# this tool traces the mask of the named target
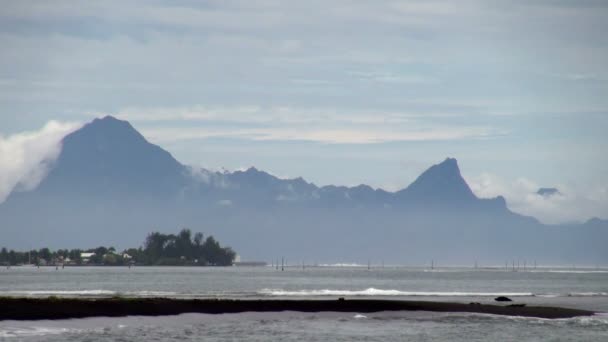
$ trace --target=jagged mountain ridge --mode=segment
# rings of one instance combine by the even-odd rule
[[[195,198],[201,196],[216,196],[243,204],[250,200],[258,204],[261,200],[283,202],[317,202],[326,205],[333,201],[335,205],[366,205],[371,206],[398,205],[402,202],[411,205],[443,204],[448,207],[480,201],[472,192],[461,175],[456,159],[448,158],[441,163],[432,166],[407,187],[395,193],[362,185],[352,187],[331,185],[320,187],[301,178],[282,179],[252,167],[244,171],[226,172],[212,172],[204,169],[195,170],[183,165],[173,158],[170,153],[150,143],[127,122],[108,116],[101,119],[96,119],[63,139],[63,149],[52,170],[35,191],[47,194],[75,191],[84,195],[119,194],[126,192],[132,195],[141,194],[145,195],[176,196],[186,193]],[[229,196],[241,196],[247,200],[237,200]]]
[[[96,120],[64,138],[62,151],[53,168],[36,190],[12,194],[0,207],[1,245],[30,248],[33,243],[57,248],[105,245],[130,246],[141,243],[143,237],[152,230],[171,231],[183,226],[213,234],[230,244],[246,258],[269,259],[278,255],[306,257],[313,251],[320,260],[350,260],[381,255],[386,261],[421,260],[444,257],[454,261],[486,258],[493,259],[512,258],[514,251],[540,259],[535,247],[543,243],[547,259],[578,258],[588,260],[608,260],[608,254],[602,247],[589,251],[582,245],[597,241],[606,241],[605,222],[568,228],[567,233],[543,225],[534,219],[508,211],[504,198],[480,199],[474,195],[462,177],[456,159],[449,158],[423,172],[411,185],[397,192],[389,192],[364,185],[350,187],[333,185],[320,187],[301,178],[282,179],[252,167],[244,171],[220,172],[191,168],[181,164],[166,151],[148,142],[127,122],[110,117]],[[562,246],[568,246],[569,253],[563,253]],[[579,228],[585,233],[573,234]]]

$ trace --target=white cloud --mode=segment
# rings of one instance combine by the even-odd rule
[[[186,128],[176,127],[150,128],[142,128],[141,132],[150,140],[156,143],[164,143],[185,140],[190,140],[214,138],[234,138],[257,141],[305,141],[332,144],[371,144],[391,142],[436,141],[443,141],[469,139],[483,139],[496,135],[492,130],[484,127],[477,127],[417,129],[392,129],[385,127],[370,127],[334,128],[294,127],[269,126],[261,128],[240,128],[222,127],[218,128],[190,127]]]
[[[485,173],[467,180],[475,194],[482,198],[491,198],[500,195],[505,197],[509,208],[514,212],[535,217],[544,223],[553,224],[576,222],[583,222],[593,217],[607,218],[608,212],[608,189],[605,185],[593,187],[579,187],[566,184],[541,184],[526,178],[518,178],[514,180],[508,180],[492,174]],[[536,193],[539,187],[557,187],[560,193],[550,196],[541,196]]]
[[[257,141],[306,141],[333,144],[372,144],[390,142],[443,141],[470,139],[484,139],[507,135],[508,131],[504,129],[497,129],[489,125],[476,123],[454,124],[440,111],[388,111],[354,110],[331,108],[303,108],[288,106],[270,106],[256,105],[234,106],[206,106],[198,105],[187,107],[129,107],[112,114],[119,118],[133,122],[147,138],[156,143],[162,143],[213,138],[234,138]],[[108,113],[87,113],[87,115],[104,116]]]
[[[412,117],[421,116],[422,113],[404,112],[357,111],[332,108],[297,108],[289,106],[269,106],[253,105],[231,106],[209,106],[198,105],[185,107],[128,107],[117,112],[114,116],[130,121],[152,122],[171,121],[212,122],[223,122],[245,124],[265,124],[269,123],[298,124],[348,124],[397,123],[407,123]],[[94,113],[96,117],[106,115],[101,113]]]
[[[421,75],[411,74],[402,74],[386,71],[354,71],[350,73],[350,74],[359,80],[366,82],[370,81],[386,83],[397,84],[436,84],[440,82],[439,80],[433,77]]]
[[[58,157],[61,150],[61,141],[64,136],[78,128],[80,125],[73,123],[64,123],[56,121],[49,121],[40,131],[32,131],[15,134],[5,137],[0,134],[0,204],[4,201],[13,190],[30,190],[35,188],[46,175],[53,161]]]

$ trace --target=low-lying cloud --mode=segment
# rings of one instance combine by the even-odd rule
[[[119,118],[137,123],[142,132],[151,140],[158,143],[215,138],[228,138],[258,141],[292,141],[315,142],[327,144],[372,144],[392,142],[445,141],[471,139],[485,139],[509,134],[507,130],[500,130],[485,123],[471,122],[463,124],[454,124],[451,118],[445,118],[441,111],[382,111],[350,110],[331,108],[268,107],[256,105],[227,107],[208,107],[202,106],[167,108],[126,108],[114,114]]]
[[[142,133],[152,141],[158,143],[173,142],[183,140],[191,140],[215,138],[228,138],[258,141],[295,141],[312,142],[328,144],[371,144],[393,142],[442,141],[469,139],[484,139],[493,137],[498,134],[487,128],[483,127],[442,128],[398,130],[381,127],[363,129],[362,127],[324,129],[309,127],[269,127],[260,128],[217,128],[213,129],[193,127],[185,128],[142,128]]]
[[[467,180],[475,194],[482,198],[489,198],[501,195],[506,198],[508,207],[514,212],[534,217],[547,224],[556,224],[576,222],[584,222],[593,217],[607,218],[608,198],[608,189],[605,185],[586,188],[565,184],[549,185],[556,187],[560,192],[549,196],[542,196],[536,192],[543,186],[536,182],[526,178],[518,178],[514,180],[509,180],[489,173],[485,173]]]
[[[34,189],[46,175],[55,160],[59,155],[61,150],[61,141],[64,136],[78,128],[80,124],[50,121],[39,131],[31,131],[5,136],[0,135],[0,203],[4,202],[12,191],[26,191]]]

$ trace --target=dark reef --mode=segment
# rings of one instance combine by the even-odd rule
[[[556,307],[514,306],[506,306],[482,304],[475,305],[460,303],[420,301],[354,299],[324,300],[266,300],[196,299],[146,298],[127,298],[123,297],[94,299],[72,298],[24,298],[2,297],[0,301],[0,320],[34,320],[79,318],[100,316],[113,317],[138,315],[149,316],[174,315],[184,313],[196,313],[219,314],[225,313],[293,311],[306,312],[352,312],[365,313],[385,311],[423,311],[446,312],[466,312],[554,319],[594,315],[592,311]]]

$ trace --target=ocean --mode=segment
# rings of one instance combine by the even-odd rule
[[[442,268],[434,269],[396,266],[376,267],[349,265],[328,265],[321,267],[291,266],[282,271],[269,267],[224,267],[212,268],[190,267],[80,267],[55,268],[26,266],[0,270],[0,296],[31,296],[101,297],[108,296],[197,298],[379,298],[491,303],[496,295],[508,296],[518,303],[587,309],[599,312],[596,316],[554,320],[477,314],[416,312],[342,313],[301,313],[295,312],[227,314],[220,315],[190,314],[162,317],[93,318],[49,321],[0,321],[0,341],[222,341],[226,340],[259,341],[425,341],[608,341],[608,304],[608,269],[558,268],[538,268],[515,272],[497,268]]]

